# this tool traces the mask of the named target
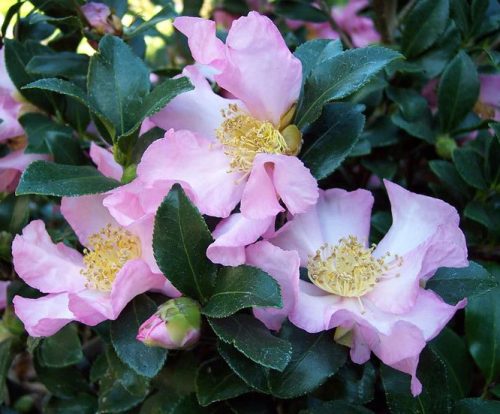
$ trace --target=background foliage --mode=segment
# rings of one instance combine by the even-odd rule
[[[418,373],[425,391],[415,399],[409,392],[409,377],[379,363],[375,357],[362,367],[349,361],[346,348],[334,343],[332,333],[308,334],[289,324],[275,336],[243,309],[255,306],[277,306],[282,302],[273,278],[249,268],[217,268],[205,256],[214,224],[205,220],[177,186],[162,203],[156,219],[154,247],[158,265],[181,292],[200,301],[204,318],[201,342],[191,351],[168,351],[147,347],[135,340],[138,327],[163,299],[155,294],[141,295],[129,304],[119,319],[90,328],[72,323],[50,338],[30,339],[8,304],[0,326],[0,388],[1,412],[92,413],[294,413],[500,413],[500,209],[500,124],[494,120],[495,109],[500,111],[500,89],[495,108],[480,101],[481,75],[500,72],[500,4],[494,0],[374,0],[364,14],[373,18],[386,48],[353,49],[347,33],[340,41],[309,40],[306,28],[290,29],[286,19],[328,23],[330,6],[343,1],[319,1],[316,8],[308,0],[278,0],[272,3],[258,2],[260,10],[274,19],[291,49],[303,63],[306,87],[297,110],[296,124],[304,131],[304,145],[300,157],[324,188],[373,189],[376,199],[372,238],[376,243],[390,226],[389,204],[379,182],[386,177],[413,191],[439,197],[458,208],[469,249],[470,267],[463,269],[440,269],[428,285],[450,303],[469,296],[469,304],[422,353]],[[244,0],[224,0],[211,5],[197,0],[185,0],[183,5],[164,0],[103,0],[123,22],[125,29],[103,39],[87,27],[79,8],[84,0],[2,1],[3,23],[1,27],[8,71],[24,98],[43,111],[24,114],[20,121],[28,139],[27,152],[49,154],[56,163],[36,162],[25,171],[16,194],[0,195],[0,278],[10,281],[8,303],[16,293],[34,297],[37,293],[17,278],[12,267],[10,246],[13,238],[30,219],[43,218],[54,240],[78,247],[77,238],[57,210],[60,196],[105,192],[120,184],[98,173],[87,156],[89,144],[102,138],[115,148],[115,158],[124,168],[123,183],[134,177],[136,165],[148,144],[164,134],[155,128],[138,139],[141,122],[191,86],[185,79],[172,79],[191,59],[184,37],[172,29],[171,18],[180,14],[208,16],[221,9],[235,16],[246,14],[250,7]],[[228,272],[244,272],[249,282],[247,295],[219,300],[216,292],[230,291]],[[437,80],[434,99],[424,99],[423,88],[432,80]],[[188,237],[181,246],[175,230],[185,228]],[[157,86],[151,89],[150,72],[161,78]],[[195,272],[187,272],[186,260],[194,264]],[[87,127],[91,119],[98,129],[91,131]],[[98,46],[101,54],[90,57]],[[227,33],[219,26],[221,38]]]

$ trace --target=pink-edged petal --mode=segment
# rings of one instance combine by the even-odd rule
[[[226,57],[225,65],[219,74],[215,75],[215,79],[220,86],[245,103],[251,114],[255,117],[262,120],[268,120],[278,125],[281,117],[298,99],[302,81],[302,67],[300,61],[291,53],[278,29],[270,19],[255,12],[251,12],[245,17],[241,17],[234,21],[226,39]]]
[[[43,337],[50,336],[54,334],[67,324],[75,319],[75,317],[68,307],[68,293],[60,293],[58,294],[50,294],[37,299],[31,299],[18,296],[14,297],[13,302],[16,314],[23,323],[26,330],[31,337]]]
[[[40,220],[35,220],[28,224],[23,230],[22,234],[15,237],[12,246],[12,251],[14,267],[18,275],[29,285],[45,293],[72,292],[84,288],[86,280],[80,273],[83,265],[82,255],[75,250],[61,243],[55,244],[52,241],[45,228],[45,224]]]
[[[123,171],[122,167],[116,162],[113,155],[111,151],[100,146],[92,142],[90,149],[90,156],[92,160],[96,165],[98,170],[104,175],[114,179],[120,181]]]
[[[272,243],[286,250],[296,250],[299,254],[302,266],[307,266],[308,257],[313,254],[322,244],[327,243],[334,245],[338,243],[340,239],[351,235],[356,237],[362,242],[367,243],[370,225],[370,217],[373,200],[371,193],[365,190],[358,190],[350,192],[340,189],[331,189],[326,191],[320,191],[317,204],[305,213],[296,215],[269,239]]]
[[[103,204],[104,194],[97,195],[89,195],[74,197],[63,197],[61,201],[61,212],[75,232],[83,245],[87,245],[89,236],[98,232],[109,224],[115,226],[119,226]]]
[[[4,309],[7,305],[7,293],[8,287],[10,283],[9,281],[0,281],[0,310]]]
[[[216,66],[225,58],[224,45],[221,40],[216,37],[216,25],[214,21],[207,20],[202,18],[182,16],[175,19],[174,23],[174,27],[184,34],[188,39],[188,43],[192,56],[198,63]]]
[[[287,317],[295,305],[297,301],[299,285],[299,271],[300,259],[296,252],[285,251],[273,245],[266,241],[262,241],[246,248],[246,253],[247,259],[246,263],[261,269],[265,271],[279,283],[281,290],[283,305],[280,309],[268,307],[264,308],[254,308],[254,315],[265,324],[268,329],[279,330],[283,322]]]
[[[95,325],[105,320],[115,320],[128,303],[136,296],[152,289],[161,289],[164,284],[164,276],[152,273],[148,265],[142,259],[136,259],[126,263],[118,273],[112,287],[111,292],[102,292],[92,289],[88,289],[74,293],[69,295],[69,308],[74,314],[77,320],[91,326]]]
[[[270,229],[274,224],[274,217],[269,217],[262,220],[256,220],[248,219],[240,213],[235,213],[220,222],[212,233],[215,240],[207,249],[206,255],[212,262],[228,266],[237,266],[245,263],[246,258],[245,251],[245,247],[256,241]]]
[[[147,187],[154,188],[156,182],[179,182],[184,188],[186,183],[191,200],[203,214],[218,217],[228,217],[240,200],[244,185],[239,180],[241,173],[235,172],[228,172],[230,168],[228,157],[224,153],[221,146],[215,145],[205,138],[187,131],[177,131],[169,130],[164,138],[156,141],[148,147],[137,170],[139,179],[145,183]]]
[[[188,66],[183,71],[183,75],[188,77],[195,88],[176,97],[163,109],[151,117],[152,122],[163,129],[186,130],[200,134],[215,141],[217,128],[222,124],[224,120],[222,111],[227,109],[230,104],[236,104],[240,109],[245,107],[239,100],[227,99],[215,94],[207,80],[198,67],[192,66]]]

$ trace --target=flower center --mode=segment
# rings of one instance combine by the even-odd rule
[[[274,154],[297,155],[300,150],[301,138],[301,133],[295,125],[286,125],[283,129],[279,130],[270,121],[260,121],[245,113],[240,111],[237,105],[231,104],[227,110],[223,111],[224,121],[216,131],[216,135],[218,139],[224,147],[224,153],[231,158],[230,171],[238,171],[247,173],[251,170],[253,162],[257,154],[261,153]]]
[[[389,268],[385,263],[389,253],[377,259],[372,254],[376,246],[368,248],[364,247],[355,236],[350,235],[346,238],[341,239],[337,245],[333,247],[327,244],[320,247],[315,254],[309,258],[308,267],[308,276],[313,283],[324,291],[343,297],[361,297],[373,289],[375,285]],[[401,265],[401,258],[396,256],[397,265]]]
[[[138,237],[122,227],[116,227],[109,224],[108,225],[89,237],[88,242],[89,249],[84,249],[84,268],[81,272],[88,280],[88,287],[102,291],[107,292],[111,291],[112,286],[117,274],[127,261],[140,257],[141,253],[140,241]]]

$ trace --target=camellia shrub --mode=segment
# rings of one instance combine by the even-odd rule
[[[21,0],[1,2],[0,109],[0,413],[273,414],[379,414],[500,414],[500,34],[500,4],[494,0],[247,0],[184,0]]]

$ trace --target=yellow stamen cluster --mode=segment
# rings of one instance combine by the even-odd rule
[[[379,279],[389,268],[385,263],[387,255],[377,259],[372,254],[375,248],[375,245],[369,248],[364,247],[355,236],[349,236],[346,238],[341,239],[337,245],[333,247],[327,244],[323,245],[317,250],[315,255],[309,258],[308,267],[308,276],[313,283],[324,291],[343,297],[355,297],[359,298],[372,290]]]
[[[116,227],[109,224],[107,226],[89,237],[88,242],[89,249],[85,249],[83,259],[85,267],[81,272],[88,280],[88,287],[102,291],[107,292],[111,291],[112,286],[117,274],[127,261],[140,257],[141,253],[140,241],[137,237],[127,230],[121,227]]]
[[[290,134],[290,125],[281,132],[270,121],[260,121],[245,113],[240,111],[238,107],[232,104],[228,109],[223,111],[223,115],[225,119],[216,132],[217,137],[223,146],[225,154],[231,158],[230,171],[238,171],[248,173],[251,169],[255,156],[260,153],[275,154],[296,155],[300,149],[300,145],[290,142],[289,136],[292,136],[291,141],[301,140],[300,132],[295,127],[296,131],[294,134]],[[281,133],[287,130],[285,136]]]

